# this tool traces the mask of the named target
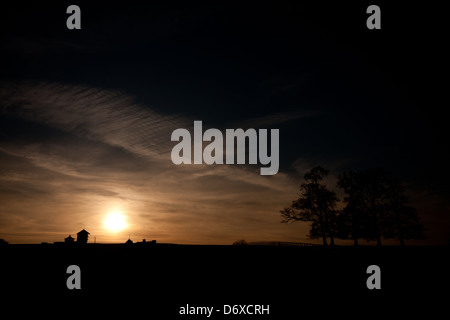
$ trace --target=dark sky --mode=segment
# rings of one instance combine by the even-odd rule
[[[82,30],[68,30],[66,9],[72,2],[59,1],[26,3],[19,1],[3,6],[0,19],[0,181],[0,237],[13,242],[56,241],[85,227],[101,241],[121,241],[129,235],[186,243],[229,243],[242,237],[250,241],[271,240],[306,241],[308,225],[281,225],[278,211],[293,201],[305,171],[318,164],[330,169],[329,184],[333,189],[339,172],[379,166],[391,171],[407,185],[412,202],[428,230],[426,243],[445,243],[449,232],[448,171],[449,156],[447,123],[442,76],[444,51],[443,18],[437,5],[423,4],[378,2],[382,12],[382,30],[367,30],[366,25],[368,2],[300,4],[296,1],[258,2],[152,2],[96,3],[80,1]],[[178,127],[192,129],[194,120],[202,120],[205,128],[276,128],[280,130],[280,171],[276,176],[259,177],[259,165],[175,166],[170,160],[171,132]],[[112,234],[101,223],[110,212],[121,213],[127,220],[127,228]]]

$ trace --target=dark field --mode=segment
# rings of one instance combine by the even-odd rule
[[[225,303],[229,305],[270,304],[270,315],[239,315],[238,318],[289,319],[336,317],[344,314],[350,318],[410,316],[424,310],[430,316],[440,308],[448,295],[448,247],[358,247],[337,247],[333,248],[313,247],[233,246],[196,246],[159,244],[142,247],[135,246],[90,244],[81,247],[75,246],[71,247],[50,245],[10,245],[0,248],[1,260],[1,284],[4,306],[13,306],[6,301],[19,302],[23,307],[13,309],[20,314],[34,309],[33,314],[57,314],[88,312],[91,316],[123,313],[130,317],[135,314],[147,319],[206,318],[206,315],[184,316],[178,314],[181,306],[212,306],[220,310]],[[373,263],[381,268],[381,290],[369,290],[366,286],[366,268]],[[69,265],[78,265],[81,269],[81,290],[69,290],[66,286],[67,275],[66,270]],[[212,319],[233,318],[218,312],[211,315]]]

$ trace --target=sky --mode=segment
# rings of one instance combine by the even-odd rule
[[[365,9],[371,3],[357,2],[323,5],[299,4],[295,1],[242,3],[218,2],[128,2],[124,4],[78,2],[81,12],[81,30],[68,30],[66,8],[72,3],[61,1],[27,4],[18,1],[1,9],[0,26],[0,237],[11,243],[33,243],[60,241],[84,228],[99,242],[106,243],[155,239],[159,242],[203,244],[230,244],[237,240],[262,241],[321,242],[308,239],[309,223],[282,224],[279,212],[297,197],[305,172],[318,164],[331,171],[326,183],[342,199],[344,195],[336,187],[337,175],[342,172],[378,166],[392,172],[407,186],[408,195],[426,228],[426,238],[417,244],[443,244],[449,241],[450,210],[447,166],[449,158],[447,123],[443,100],[444,84],[437,81],[443,44],[432,6],[421,8],[382,3],[382,30],[367,30]],[[178,128],[192,129],[195,120],[202,120],[204,129],[280,129],[280,170],[275,176],[260,176],[259,165],[175,165],[171,160],[171,133]],[[127,226],[117,232],[105,227],[105,221],[111,213],[122,214]],[[416,24],[409,18],[419,16],[428,23]]]

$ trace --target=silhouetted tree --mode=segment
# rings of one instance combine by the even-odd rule
[[[247,241],[242,239],[243,240],[238,240],[233,243],[233,245],[240,246],[244,246],[248,245]]]
[[[330,237],[330,245],[334,245],[334,240],[336,229],[336,212],[335,207],[337,200],[336,193],[327,189],[326,185],[322,184],[323,179],[328,175],[329,171],[319,166],[312,169],[303,176],[306,182],[300,186],[301,194],[298,199],[293,201],[291,206],[286,208],[280,212],[283,218],[282,222],[306,221],[311,223],[310,238],[323,238],[323,245],[327,245],[326,237]]]
[[[398,238],[403,246],[405,239],[418,238],[423,237],[423,227],[420,223],[415,209],[406,205],[406,198],[403,194],[403,190],[398,181],[394,179],[391,175],[378,168],[374,168],[355,172],[347,172],[339,176],[338,187],[342,188],[348,196],[344,198],[346,206],[339,217],[341,221],[338,221],[339,235],[345,238],[351,238],[357,246],[359,237],[368,240],[377,240],[377,245],[381,245],[381,238]]]
[[[344,211],[347,216],[350,227],[349,230],[352,238],[357,245],[357,238],[364,238],[367,240],[377,240],[377,245],[381,246],[381,239],[383,232],[383,228],[386,223],[387,212],[386,195],[386,184],[388,176],[385,172],[378,168],[374,168],[366,170],[346,173],[339,176],[338,186],[344,189],[348,196],[343,200],[348,204]]]
[[[364,188],[361,187],[362,182],[362,174],[359,172],[346,172],[338,176],[339,178],[337,186],[343,189],[347,195],[344,199],[346,206],[339,217],[338,226],[340,239],[353,239],[355,247],[358,244],[358,239],[363,238],[370,240],[368,221],[369,216],[367,206],[365,202]]]
[[[347,203],[346,207],[342,210],[340,210],[337,216],[336,226],[337,230],[336,234],[337,238],[344,239],[352,239],[355,246],[359,245],[358,244],[358,239],[364,238],[364,233],[363,228],[364,224],[363,219],[362,212],[359,207],[351,203]]]
[[[410,239],[424,239],[424,227],[419,220],[416,209],[407,205],[408,200],[404,193],[405,191],[403,186],[396,179],[392,179],[388,182],[387,189],[387,195],[389,215],[388,222],[384,234],[384,238],[395,238],[399,240],[401,247],[405,245],[405,240]]]

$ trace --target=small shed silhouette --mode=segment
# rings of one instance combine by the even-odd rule
[[[70,235],[64,239],[66,241],[63,241],[67,244],[71,244],[75,242],[74,241],[75,239]]]
[[[88,240],[88,235],[91,234],[84,229],[77,233],[77,243],[82,244],[86,244]]]

